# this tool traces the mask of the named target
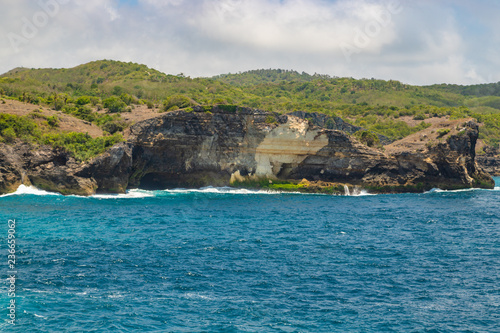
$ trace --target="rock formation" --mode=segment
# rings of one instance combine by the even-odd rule
[[[54,192],[65,194],[88,195],[94,194],[97,188],[95,180],[91,178],[81,177],[77,175],[78,171],[84,166],[79,163],[65,151],[54,149],[49,146],[34,147],[29,143],[18,142],[11,146],[4,144],[0,144],[0,193],[7,193],[15,191],[22,184],[35,186],[39,188]]]
[[[105,153],[87,163],[79,164],[63,152],[44,147],[37,150],[32,149],[26,144],[18,144],[13,147],[1,145],[0,153],[0,192],[12,192],[20,183],[30,183],[41,188],[66,194],[72,193],[86,195],[96,192],[121,193],[128,188],[162,189],[177,187],[226,186],[235,183],[242,184],[265,180],[299,182],[303,180],[313,188],[335,184],[346,184],[350,186],[359,186],[375,192],[410,192],[427,190],[436,187],[447,189],[478,187],[490,188],[494,186],[493,180],[476,165],[474,151],[478,133],[478,126],[473,122],[466,123],[460,133],[448,137],[446,141],[429,147],[425,150],[401,152],[390,154],[365,146],[344,132],[315,126],[311,122],[292,115],[281,115],[245,108],[219,106],[208,110],[196,106],[192,112],[174,111],[138,123],[131,127],[128,141],[114,146]]]
[[[364,128],[357,126],[351,124],[346,122],[339,117],[332,117],[325,114],[314,112],[295,111],[288,114],[310,121],[314,125],[328,129],[339,130],[351,134],[353,134],[361,130],[365,130]],[[380,143],[384,145],[394,142],[387,137],[383,135],[377,134],[379,139]]]
[[[488,173],[493,176],[500,176],[500,151],[497,149],[491,148],[487,148],[484,150],[484,154],[476,156],[477,163]]]

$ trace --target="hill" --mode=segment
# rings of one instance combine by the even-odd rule
[[[256,70],[242,73],[220,75],[210,78],[190,78],[183,75],[168,75],[141,64],[102,60],[67,69],[35,69],[17,68],[0,76],[0,95],[5,99],[14,99],[37,105],[43,105],[95,124],[110,133],[122,132],[129,124],[123,119],[124,112],[139,109],[151,112],[162,112],[202,105],[208,106],[222,104],[256,108],[279,113],[288,113],[298,111],[322,113],[332,117],[339,117],[356,125],[394,140],[398,140],[429,126],[429,118],[455,119],[473,117],[483,124],[481,137],[489,146],[498,147],[500,135],[500,100],[498,84],[465,87],[452,85],[414,86],[391,80],[341,78],[316,74],[312,75],[288,70]]]
[[[222,74],[213,77],[213,79],[235,86],[250,86],[265,83],[276,83],[293,81],[308,82],[312,81],[317,78],[330,78],[326,75],[322,76],[317,74],[311,75],[305,72],[299,73],[297,71],[277,69],[278,70],[267,69],[269,70],[262,69],[258,70],[253,70],[235,74]]]

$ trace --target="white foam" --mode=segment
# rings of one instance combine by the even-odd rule
[[[162,191],[162,192],[174,194],[202,193],[213,194],[279,194],[284,192],[264,190],[252,190],[239,188],[227,187],[214,187],[211,186],[198,189],[186,189],[182,188],[167,190]],[[289,191],[285,193],[290,193]]]
[[[191,299],[211,300],[215,300],[215,298],[211,296],[203,295],[199,293],[187,293],[183,296],[186,298]]]
[[[377,194],[372,194],[365,190],[361,190],[358,192],[354,191],[356,192],[352,195],[355,196],[374,196]]]
[[[184,188],[170,189],[155,191],[136,189],[127,190],[125,194],[99,194],[88,196],[71,195],[70,197],[83,198],[110,199],[127,199],[148,198],[168,195],[189,194],[195,193],[208,194],[220,194],[243,195],[274,195],[289,194],[312,195],[327,195],[329,194],[314,193],[310,193],[270,190],[266,189],[254,190],[241,188],[225,187],[214,187],[210,186],[197,189],[186,189]],[[61,194],[53,192],[44,191],[32,186],[21,185],[15,192],[8,194],[0,195],[0,198],[3,197],[21,195],[54,196],[62,196]],[[373,195],[364,190],[355,189],[350,195],[353,196],[364,196]]]
[[[49,195],[54,196],[60,196],[61,194],[46,191],[38,189],[38,188],[31,186],[20,185],[16,191],[15,192],[3,195],[0,196],[1,197],[13,196],[20,195],[28,195],[47,196]]]
[[[141,198],[154,197],[156,196],[154,191],[150,191],[135,189],[131,190],[127,190],[125,194],[99,194],[90,196],[91,198],[106,199],[115,199],[134,198]]]
[[[454,190],[445,190],[437,188],[434,188],[426,192],[424,192],[424,194],[435,193],[457,193],[464,192],[483,191],[490,191],[492,190],[477,188],[470,188]],[[496,188],[493,190],[497,190],[500,189],[500,188]]]
[[[244,189],[240,189],[228,187],[206,187],[198,189],[187,189],[183,188],[171,189],[152,191],[137,189],[129,190],[124,194],[101,194],[90,196],[91,198],[106,199],[112,199],[143,198],[163,196],[167,195],[190,194],[194,193],[209,194],[279,194],[279,192],[264,191],[260,191]]]

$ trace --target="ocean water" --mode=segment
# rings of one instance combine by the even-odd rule
[[[230,189],[175,190],[150,192],[137,190],[119,196],[65,197],[22,187],[16,194],[0,197],[0,264],[4,281],[0,291],[0,332],[500,332],[500,189],[446,192],[437,190],[422,194],[339,196],[272,193]],[[16,219],[16,325],[9,324],[7,245],[9,219]]]

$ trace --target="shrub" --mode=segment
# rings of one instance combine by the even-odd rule
[[[50,126],[48,127],[54,128],[59,126],[59,120],[57,116],[52,116],[47,118],[47,124]]]
[[[3,138],[8,142],[12,142],[17,136],[17,135],[14,129],[10,127],[5,129],[1,132]]]
[[[100,98],[93,96],[91,98],[90,96],[90,101],[92,105],[93,106],[99,105],[97,104],[100,102]]]
[[[54,110],[59,111],[64,107],[66,103],[65,102],[63,99],[59,98],[56,98],[53,100]]]
[[[226,112],[235,113],[237,111],[238,107],[235,105],[230,105],[222,104],[217,106],[219,109],[220,110]]]
[[[420,113],[416,115],[412,118],[415,120],[424,120],[426,119],[426,115],[424,113]]]
[[[438,137],[439,138],[443,137],[444,136],[449,133],[450,133],[451,130],[449,129],[441,129],[437,131]]]
[[[275,115],[268,115],[266,118],[265,123],[270,124],[276,124],[277,122],[275,117],[273,116]]]
[[[109,112],[114,113],[119,113],[124,111],[127,106],[125,102],[124,102],[119,98],[115,96],[111,96],[113,97],[108,98],[103,101],[103,104],[104,108],[107,108]]]
[[[123,131],[127,126],[126,123],[118,121],[110,121],[105,123],[100,127],[103,129],[103,130],[111,134],[115,134],[115,133]]]
[[[175,105],[171,106],[171,107],[167,109],[165,107],[164,111],[173,111],[181,109],[176,105]]]
[[[77,159],[82,161],[87,160],[105,151],[106,149],[123,140],[122,136],[119,133],[112,136],[93,138],[87,133],[79,133],[71,132],[69,133],[45,134],[41,139],[41,143],[64,149],[71,153]]]
[[[177,109],[181,109],[197,105],[194,101],[187,97],[183,95],[174,95],[169,97],[164,101],[163,106],[163,110],[165,111],[169,111]]]
[[[124,89],[123,88],[119,86],[115,86],[112,91],[112,95],[120,96],[121,95],[124,93]]]
[[[95,120],[95,114],[93,113],[91,108],[87,106],[83,106],[85,107],[78,107],[74,113],[73,113],[77,118],[89,121],[91,122]]]
[[[125,93],[124,93],[120,95],[120,99],[126,104],[129,105],[133,104],[137,104],[140,102],[137,99],[130,95]]]
[[[43,115],[39,109],[36,109],[27,115],[32,119],[38,119],[36,118],[43,119],[47,119],[47,116]]]
[[[76,98],[75,104],[82,106],[91,103],[91,101],[90,97],[86,96],[82,96],[77,99]]]
[[[366,145],[370,147],[372,147],[380,143],[379,137],[375,134],[369,131],[363,130],[359,131],[358,131],[354,134],[358,139],[359,141]]]
[[[21,138],[27,141],[32,141],[35,137],[39,136],[39,132],[38,125],[32,120],[27,117],[22,117],[14,115],[6,114],[0,114],[0,134],[6,139],[11,140],[15,138]]]

